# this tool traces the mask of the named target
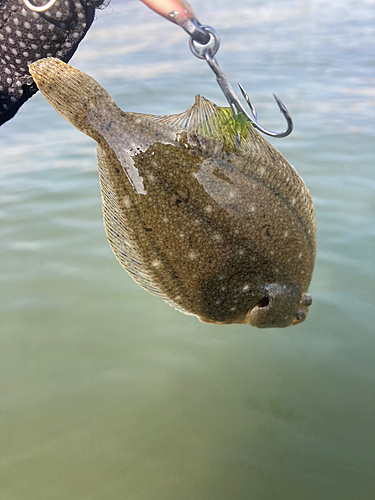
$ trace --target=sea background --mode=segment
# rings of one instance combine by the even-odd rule
[[[292,115],[296,129],[290,137],[271,141],[299,171],[311,192],[316,209],[318,249],[316,267],[310,290],[314,300],[306,322],[293,328],[260,330],[247,326],[212,326],[176,311],[137,286],[117,262],[108,245],[103,228],[94,143],[62,119],[38,93],[21,110],[15,118],[0,128],[0,500],[373,500],[375,496],[375,101],[375,0],[191,0],[200,21],[216,28],[222,38],[218,61],[232,83],[241,82],[256,105],[262,125],[281,130],[285,124],[272,98],[272,91],[284,101]],[[115,0],[99,15],[71,63],[100,81],[123,110],[160,114],[178,113],[191,106],[196,92],[223,106],[225,101],[208,66],[190,54],[187,34],[134,0]]]

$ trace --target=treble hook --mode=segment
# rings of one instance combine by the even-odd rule
[[[241,84],[238,84],[242,94],[250,109],[252,117],[248,114],[239,100],[231,85],[222,71],[215,57],[220,45],[220,40],[215,30],[208,26],[200,25],[196,19],[194,19],[195,23],[203,30],[210,35],[210,39],[205,45],[199,43],[190,35],[189,45],[193,55],[200,59],[205,59],[211,69],[214,73],[217,81],[233,112],[235,118],[241,113],[251,122],[252,126],[261,132],[269,136],[280,138],[288,136],[293,131],[293,123],[290,115],[287,109],[280,99],[274,93],[273,95],[280,110],[287,122],[287,129],[283,132],[274,132],[267,129],[259,124],[256,109]],[[236,138],[240,141],[240,137]]]

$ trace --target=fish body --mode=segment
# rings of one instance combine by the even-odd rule
[[[266,141],[248,124],[241,124],[241,143],[237,142],[237,131],[229,109],[218,107],[200,96],[196,97],[194,105],[184,113],[163,117],[122,111],[103,88],[89,76],[56,59],[50,58],[31,64],[30,71],[42,93],[61,115],[81,131],[96,141],[104,223],[108,240],[118,260],[137,283],[147,290],[185,313],[196,315],[201,321],[220,324],[239,323],[262,327],[283,327],[304,321],[311,299],[308,290],[314,266],[316,250],[316,226],[312,201],[308,190],[296,171],[273,146]]]

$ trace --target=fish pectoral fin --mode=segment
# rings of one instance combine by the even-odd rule
[[[157,122],[188,132],[195,131],[217,113],[220,108],[202,96],[196,95],[194,104],[184,112],[177,114],[157,117]]]

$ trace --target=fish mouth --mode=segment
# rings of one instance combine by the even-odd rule
[[[265,294],[245,316],[243,323],[260,328],[282,328],[302,323],[307,317],[309,307],[312,303],[312,297],[306,292],[301,294],[298,289],[292,286],[274,284],[270,284],[265,289]]]

